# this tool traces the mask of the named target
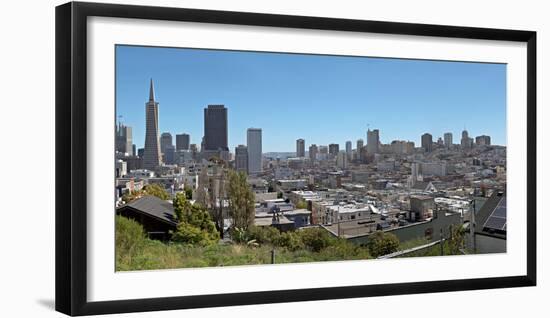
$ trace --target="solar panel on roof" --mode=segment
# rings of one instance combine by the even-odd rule
[[[488,218],[483,227],[486,228],[497,230],[504,230],[506,224],[506,220],[505,218],[495,217],[492,216]]]
[[[498,206],[493,212],[491,216],[502,217],[502,218],[506,218],[506,207]]]

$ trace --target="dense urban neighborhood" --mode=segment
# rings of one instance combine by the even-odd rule
[[[409,140],[394,140],[382,144],[383,130],[367,127],[356,134],[365,137],[357,140],[326,140],[326,144],[310,144],[296,131],[295,152],[267,152],[262,149],[262,127],[247,128],[246,137],[234,150],[228,147],[228,114],[232,109],[223,105],[203,105],[204,109],[204,135],[196,137],[202,142],[191,144],[191,136],[183,132],[159,132],[159,106],[151,79],[148,100],[145,106],[145,141],[143,147],[137,148],[132,139],[132,127],[123,121],[116,124],[115,190],[117,270],[243,265],[380,258],[498,253],[506,252],[506,147],[492,144],[489,135],[472,136],[465,128],[456,142],[453,131],[437,137],[426,132],[419,137],[421,145]]]

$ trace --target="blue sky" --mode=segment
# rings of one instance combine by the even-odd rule
[[[169,132],[173,135],[186,132],[191,135],[191,143],[200,144],[203,133],[203,109],[209,104],[224,104],[228,109],[229,146],[232,152],[237,144],[246,144],[246,128],[263,128],[263,151],[295,151],[295,141],[299,138],[305,139],[307,148],[310,144],[325,145],[337,142],[343,150],[346,140],[354,142],[360,138],[366,140],[367,127],[380,130],[380,142],[387,143],[397,139],[414,141],[420,147],[420,136],[427,131],[434,136],[434,141],[448,131],[453,133],[453,143],[459,143],[461,131],[466,127],[472,137],[484,134],[491,136],[493,144],[506,145],[506,64],[494,64],[314,55],[148,47],[116,46],[116,111],[126,125],[132,126],[134,142],[138,148],[143,147],[145,131],[145,104],[148,100],[149,80],[153,78],[159,109],[159,133]]]

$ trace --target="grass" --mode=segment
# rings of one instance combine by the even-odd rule
[[[117,217],[116,224],[116,271],[164,269],[246,265],[271,264],[271,251],[275,248],[275,263],[290,263],[353,260],[366,259],[371,258],[366,248],[360,247],[343,240],[334,245],[324,248],[317,252],[307,249],[292,250],[282,247],[275,247],[270,244],[263,244],[259,246],[255,246],[244,244],[216,244],[208,246],[194,246],[178,243],[164,242],[148,239],[142,227],[137,222],[121,217]]]
[[[352,244],[344,239],[330,238],[325,244],[315,245],[317,236],[294,233],[294,239],[299,239],[301,243],[308,242],[314,246],[322,246],[315,250],[302,246],[298,248],[289,248],[275,244],[273,238],[278,237],[273,229],[257,232],[255,240],[261,244],[245,244],[223,243],[206,246],[196,246],[188,244],[169,242],[164,242],[148,239],[141,225],[136,222],[117,215],[116,222],[116,270],[120,271],[208,267],[248,265],[271,264],[271,251],[275,249],[275,263],[292,263],[372,259],[367,248]],[[440,244],[399,257],[406,257],[441,256]],[[404,250],[430,243],[426,239],[420,238],[400,243],[398,250]],[[447,240],[443,248],[443,255],[453,255],[452,251]]]

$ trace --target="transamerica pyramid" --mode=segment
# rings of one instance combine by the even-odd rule
[[[146,122],[146,131],[144,149],[143,168],[153,171],[157,169],[161,162],[160,159],[159,133],[158,124],[158,109],[159,103],[155,101],[153,81],[151,78],[150,84],[149,101],[145,104]]]

